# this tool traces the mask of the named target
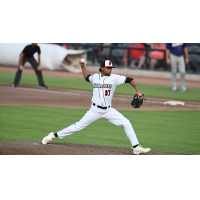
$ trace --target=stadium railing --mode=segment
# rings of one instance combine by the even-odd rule
[[[154,51],[160,51],[164,52],[163,66],[162,66],[164,70],[168,71],[170,70],[170,66],[167,65],[165,61],[166,59],[166,50],[161,49],[157,49],[148,47],[142,48],[129,47],[125,46],[108,45],[97,43],[64,43],[62,44],[67,44],[70,48],[77,49],[86,49],[88,53],[89,57],[88,57],[92,64],[95,65],[96,62],[100,63],[101,59],[101,54],[98,53],[99,49],[109,49],[107,57],[107,59],[116,61],[115,60],[115,55],[113,55],[113,50],[119,49],[124,51],[132,49],[141,50],[145,50],[146,52],[146,57],[147,59],[148,57],[149,52]],[[189,56],[194,54],[197,55],[196,60],[191,60],[191,61],[190,65],[185,68],[190,68],[193,72],[198,73],[200,70],[200,52],[194,51],[190,51],[189,49]],[[145,65],[149,67],[149,63],[148,65],[147,60],[146,58],[145,64]]]

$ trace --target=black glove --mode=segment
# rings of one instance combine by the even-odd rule
[[[132,101],[131,100],[131,104],[134,108],[138,108],[141,107],[142,103],[143,105],[143,100],[147,100],[144,98],[144,94],[140,93],[139,94],[135,94]]]

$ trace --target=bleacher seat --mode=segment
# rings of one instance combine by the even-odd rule
[[[125,50],[117,49],[113,49],[112,54],[113,63],[118,65],[122,65],[123,64],[122,60],[124,55]]]
[[[190,46],[194,46],[195,45],[200,46],[200,43],[188,43],[188,48]]]
[[[198,55],[196,54],[189,54],[189,63],[190,64],[186,65],[186,71],[191,71],[192,70],[195,74],[198,70],[198,65],[199,65],[197,61],[198,57]]]
[[[196,60],[197,64],[196,69],[197,67],[196,71],[199,72],[200,70],[200,54],[198,55],[197,56],[197,62]]]
[[[108,48],[104,48],[102,51],[101,55],[103,56],[107,56],[106,57],[110,55],[110,49]]]
[[[197,54],[189,54],[189,61],[191,62],[195,62],[193,63],[197,62]]]
[[[192,53],[199,52],[199,47],[196,45],[190,45],[192,46],[188,46],[188,50],[190,54],[191,51]]]
[[[197,64],[198,62],[200,65],[200,55],[198,55],[197,58],[196,62],[197,60]]]
[[[121,46],[126,47],[130,47],[128,46],[132,43],[123,43],[123,45]]]
[[[98,61],[100,63],[104,60],[110,59],[110,49],[108,48],[104,48],[99,56]]]

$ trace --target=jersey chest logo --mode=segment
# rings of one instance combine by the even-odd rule
[[[111,89],[112,87],[112,85],[110,84],[104,84],[94,83],[94,88],[107,88]]]

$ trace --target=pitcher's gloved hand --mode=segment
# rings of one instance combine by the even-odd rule
[[[132,101],[131,100],[131,104],[134,108],[138,108],[142,106],[143,102],[143,100],[147,100],[144,98],[144,94],[140,93],[136,94],[135,94]]]

